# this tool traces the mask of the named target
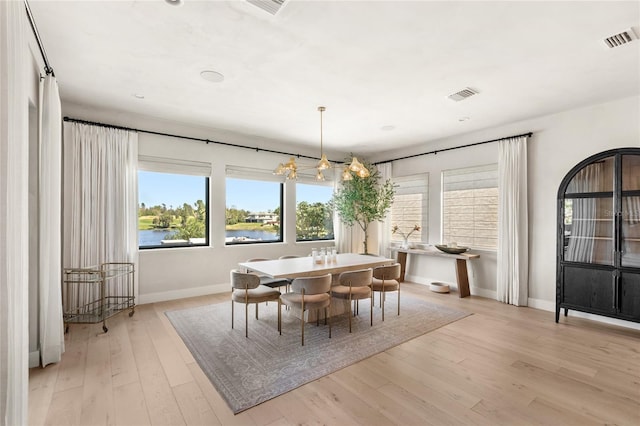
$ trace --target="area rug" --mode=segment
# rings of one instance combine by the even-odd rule
[[[261,304],[259,308],[259,321],[255,319],[254,304],[249,308],[249,337],[245,339],[244,326],[244,305],[236,304],[235,315],[235,329],[231,329],[231,302],[222,303],[166,312],[167,316],[204,372],[235,414],[385,350],[465,317],[470,314],[424,301],[407,295],[401,295],[401,315],[397,317],[397,300],[394,293],[389,293],[385,306],[385,321],[381,322],[381,311],[377,304],[374,308],[374,322],[371,328],[369,321],[369,304],[365,301],[360,302],[359,315],[353,319],[353,333],[348,333],[348,314],[333,317],[332,339],[328,339],[328,327],[308,322],[305,327],[305,347],[300,344],[300,321],[282,307],[282,336],[277,332],[277,303]]]

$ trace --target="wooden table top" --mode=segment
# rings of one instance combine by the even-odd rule
[[[304,257],[239,263],[240,267],[275,278],[291,278],[322,275],[327,273],[336,274],[347,271],[373,267],[395,263],[394,259],[370,255],[366,255],[350,253],[338,254],[336,262],[329,262],[321,264],[313,263],[313,257]]]
[[[481,256],[478,254],[465,252],[460,254],[451,254],[443,252],[434,247],[423,249],[405,249],[397,247],[391,247],[390,250],[399,252],[403,253],[423,255],[436,256],[455,259],[475,259]]]

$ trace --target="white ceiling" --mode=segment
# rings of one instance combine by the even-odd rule
[[[425,144],[436,139],[587,105],[640,94],[640,40],[609,50],[602,39],[632,27],[640,36],[640,2],[535,2],[329,1],[289,0],[275,17],[244,1],[185,1],[182,7],[169,6],[165,1],[28,1],[52,66],[58,79],[63,101],[134,113],[270,139],[313,147],[319,144],[319,104],[327,107],[324,117],[324,144],[328,151],[366,153]],[[479,94],[456,104],[446,96],[466,87],[477,90]],[[209,83],[200,77],[201,70],[212,69],[226,76],[222,83]]]

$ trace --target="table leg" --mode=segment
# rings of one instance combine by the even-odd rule
[[[406,263],[407,257],[407,253],[398,251],[397,254],[397,260],[401,267],[400,277],[399,277],[398,281],[400,282],[404,282],[405,278]]]
[[[467,265],[465,259],[456,259],[456,267],[457,283],[459,295],[460,298],[470,296],[469,282],[468,277]]]

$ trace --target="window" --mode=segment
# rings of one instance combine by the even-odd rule
[[[210,164],[141,156],[139,160],[138,183],[139,199],[138,216],[139,249],[198,246],[208,246],[209,186]]]
[[[416,175],[394,178],[395,191],[394,201],[391,208],[391,224],[398,229],[391,237],[391,241],[403,241],[403,235],[411,234],[407,240],[417,242],[427,240],[428,230],[428,174],[421,174]],[[412,231],[416,225],[420,227],[419,231]]]
[[[333,212],[329,205],[333,192],[333,186],[317,184],[307,184],[298,182],[296,185],[296,241],[330,240],[334,238],[333,221]]]
[[[226,181],[226,208],[225,241],[226,245],[274,242],[282,242],[283,185],[281,181],[271,179],[271,174],[250,173],[235,169],[228,169]]]
[[[497,164],[488,165],[454,170],[442,171],[442,242],[448,244],[455,241],[458,245],[480,248],[497,249],[498,197],[498,186],[497,182],[498,168]]]

